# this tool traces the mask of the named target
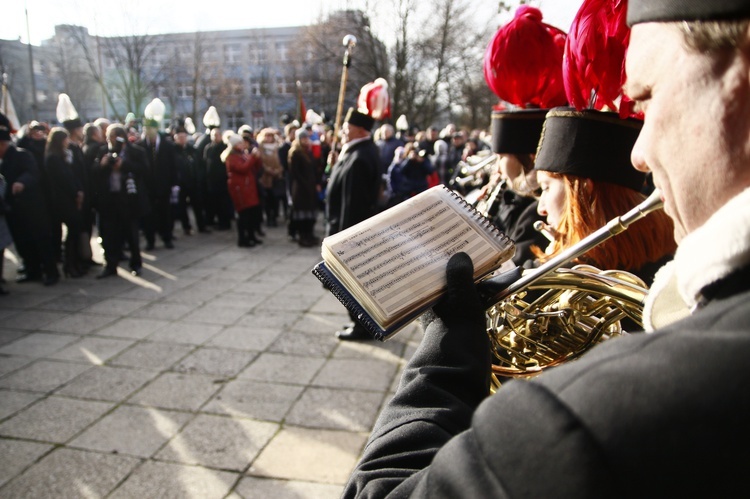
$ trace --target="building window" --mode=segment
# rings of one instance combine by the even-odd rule
[[[286,43],[276,43],[276,54],[279,61],[285,61],[287,60],[288,52],[288,48]]]
[[[227,63],[236,63],[240,62],[240,55],[241,51],[240,44],[228,44],[224,46],[224,61]]]

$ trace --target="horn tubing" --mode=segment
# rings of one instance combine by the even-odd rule
[[[659,190],[655,189],[653,193],[644,201],[623,215],[615,218],[576,244],[567,249],[554,258],[549,260],[537,268],[536,272],[532,272],[525,275],[494,296],[492,300],[498,301],[518,292],[533,282],[554,271],[566,263],[582,255],[594,247],[627,229],[629,225],[654,211],[663,207],[663,201]],[[482,283],[478,283],[481,291]],[[494,280],[489,278],[486,282]]]

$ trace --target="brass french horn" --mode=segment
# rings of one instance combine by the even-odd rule
[[[589,265],[579,265],[572,268],[560,268],[611,237],[627,229],[630,224],[663,206],[658,189],[640,204],[625,214],[612,220],[601,228],[536,269],[527,271],[519,277],[520,269],[485,280],[479,284],[479,290],[487,305],[486,318],[493,356],[493,391],[499,386],[501,378],[530,377],[540,373],[545,369],[576,358],[602,340],[624,334],[623,322],[629,321],[631,328],[642,328],[642,309],[648,289],[641,279],[627,272],[616,270],[603,271]]]

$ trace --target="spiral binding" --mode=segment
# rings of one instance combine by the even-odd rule
[[[348,310],[352,312],[363,327],[377,340],[382,341],[387,338],[386,331],[379,327],[371,317],[338,280],[327,267],[324,262],[319,262],[311,271],[323,284]]]
[[[509,245],[509,249],[514,248],[514,243],[507,235],[492,224],[491,220],[478,211],[475,207],[468,203],[462,196],[442,185],[440,186],[446,191],[460,204],[466,209],[472,219],[490,235],[502,240],[504,244]]]

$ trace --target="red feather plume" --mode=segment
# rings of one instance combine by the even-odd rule
[[[622,87],[625,81],[625,56],[629,42],[630,30],[626,23],[627,0],[584,0],[572,24],[566,41],[563,68],[565,90],[569,103],[578,110],[587,109],[618,111],[623,118],[633,115],[633,102],[622,93]]]
[[[562,79],[562,59],[566,35],[563,31],[542,22],[542,14],[539,9],[529,6],[520,6],[516,12],[514,19],[498,30],[486,49],[484,60],[484,77],[490,89],[502,100],[522,108],[548,108],[567,104]]]
[[[368,83],[361,88],[357,103],[358,111],[367,114],[376,120],[383,120],[391,116],[390,99],[388,89],[388,85],[385,79],[379,77],[373,82]]]

